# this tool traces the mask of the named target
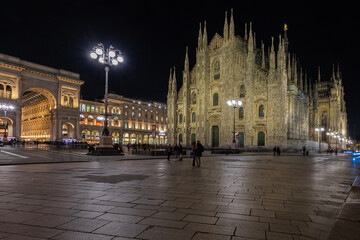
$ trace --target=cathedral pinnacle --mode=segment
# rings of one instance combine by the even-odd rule
[[[170,68],[169,83],[168,89],[168,93],[171,93],[172,89],[172,68]]]
[[[245,31],[244,40],[247,41],[248,40],[247,27],[247,23],[245,23]]]
[[[252,27],[252,22],[250,22],[249,36],[248,43],[248,50],[249,52],[253,52],[253,47],[254,49],[253,42]]]
[[[320,65],[318,68],[318,82],[322,81],[321,80],[320,69]]]
[[[207,33],[206,26],[206,21],[204,21],[204,25],[203,38],[203,46],[204,50],[206,50],[208,45]]]
[[[235,38],[235,29],[234,24],[233,13],[233,9],[231,9],[231,14],[230,25],[229,36],[229,40],[234,40]]]
[[[189,71],[189,66],[188,51],[188,46],[186,46],[186,52],[184,66],[184,71],[187,72]]]
[[[201,21],[200,23],[199,31],[198,42],[198,51],[201,51],[202,49],[202,40],[203,42],[202,34]]]
[[[176,72],[175,67],[173,67],[173,71],[172,84],[172,92],[175,94],[177,94],[177,87],[176,76]]]
[[[228,41],[228,37],[229,35],[228,30],[229,26],[228,28],[227,14],[227,10],[225,13],[225,19],[223,33],[223,37],[225,42]]]
[[[261,65],[264,70],[265,68],[265,54],[264,45],[263,41],[261,41],[261,45],[262,55],[262,64]]]

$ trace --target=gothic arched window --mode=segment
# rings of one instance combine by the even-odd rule
[[[219,99],[218,94],[219,93],[214,93],[213,96],[213,106],[218,106]]]
[[[12,94],[12,90],[11,86],[6,86],[6,98],[10,98],[11,99]]]
[[[192,114],[192,122],[195,122],[196,120],[196,115],[194,111]]]
[[[179,123],[182,123],[183,121],[183,115],[181,114],[179,114]]]
[[[74,104],[73,99],[72,97],[69,97],[69,107],[74,107],[73,104]]]
[[[243,119],[244,117],[244,109],[245,108],[241,107],[239,109],[239,119]]]
[[[246,86],[242,85],[240,87],[240,98],[244,98],[245,96],[245,87]]]
[[[216,61],[214,65],[214,80],[216,80],[220,79],[220,65],[219,61]]]
[[[64,106],[68,106],[68,97],[66,96],[64,96]]]
[[[264,117],[265,113],[264,115],[264,105],[260,105],[259,108],[259,117]]]
[[[191,96],[191,104],[196,104],[196,94],[194,91]]]

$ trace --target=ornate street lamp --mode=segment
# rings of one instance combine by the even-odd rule
[[[236,108],[237,106],[241,106],[242,105],[242,101],[241,100],[237,100],[233,99],[232,100],[228,100],[227,103],[230,106],[234,108],[234,125],[233,138],[234,148],[236,148],[236,142],[235,137],[236,133],[235,128],[235,116]]]
[[[114,48],[111,44],[109,48],[105,49],[103,44],[99,43],[98,45],[94,46],[91,52],[90,53],[90,57],[93,59],[98,59],[99,63],[105,65],[105,113],[104,128],[102,134],[104,136],[109,136],[108,123],[108,77],[109,67],[111,66],[115,66],[124,61],[124,59],[120,50],[114,49]]]
[[[320,128],[315,128],[315,131],[319,132],[318,133],[319,148],[319,153],[321,153],[321,145],[320,136],[320,132],[323,132],[325,129],[322,127],[318,127]]]
[[[5,123],[4,127],[5,127],[4,134],[4,138],[3,139],[5,143],[7,140],[7,132],[6,134],[7,126],[7,111],[12,110],[16,109],[15,108],[13,105],[9,104],[8,104],[2,103],[4,104],[0,104],[0,109],[4,111],[5,119]]]

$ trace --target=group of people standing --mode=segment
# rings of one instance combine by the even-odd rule
[[[191,146],[193,161],[192,166],[200,167],[201,161],[200,162],[200,158],[202,155],[203,150],[204,152],[204,148],[198,139],[197,143],[193,142]],[[176,159],[177,159],[180,161],[182,161],[182,154],[183,150],[181,142],[178,146],[177,143],[173,148],[171,144],[168,145],[166,150],[167,152],[167,160],[170,161],[170,156],[174,153]]]

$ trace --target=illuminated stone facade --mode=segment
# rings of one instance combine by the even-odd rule
[[[279,36],[276,51],[273,37],[271,46],[266,52],[263,42],[259,49],[256,45],[255,34],[250,23],[249,28],[245,24],[245,33],[243,37],[235,35],[235,27],[232,11],[229,24],[226,14],[222,37],[217,32],[208,45],[206,21],[203,30],[200,24],[196,54],[196,62],[191,71],[189,66],[188,49],[186,49],[182,86],[178,92],[176,79],[175,68],[170,70],[169,87],[167,98],[168,114],[168,133],[169,143],[181,143],[189,145],[195,140],[199,140],[206,146],[220,147],[233,145],[234,109],[226,104],[228,99],[241,99],[243,105],[235,110],[235,127],[237,134],[237,146],[242,147],[255,147],[262,146],[270,148],[277,146],[284,148],[300,148],[305,145],[313,147],[318,139],[313,130],[320,124],[320,112],[327,112],[326,127],[331,126],[347,138],[347,123],[343,90],[340,75],[330,83],[318,82],[315,86],[308,80],[307,75],[293,54],[288,53],[288,41],[285,28],[284,37]],[[322,96],[323,89],[331,94]]]
[[[11,104],[16,107],[14,111],[7,111],[7,136],[32,142],[33,140],[58,142],[67,139],[74,139],[87,141],[91,143],[97,143],[103,129],[104,119],[104,102],[80,100],[80,87],[84,83],[80,78],[79,74],[60,69],[56,69],[22,60],[5,54],[0,54],[0,104]],[[109,108],[109,129],[114,143],[134,143],[165,144],[167,140],[166,131],[166,105],[162,103],[136,100],[110,93],[108,98]],[[4,111],[0,110],[0,139],[4,134]],[[156,126],[153,137],[152,125]]]
[[[10,137],[16,137],[17,139],[47,141],[62,141],[61,129],[64,124],[74,126],[71,130],[74,138],[79,137],[79,112],[78,108],[79,104],[80,87],[83,83],[78,74],[60,69],[56,69],[26,61],[20,59],[9,55],[0,54],[0,102],[6,104],[12,104],[16,110],[7,112],[9,128],[12,128],[8,135]],[[4,120],[4,112],[0,111],[0,118]]]
[[[108,121],[109,127],[109,131],[114,143],[130,144],[166,144],[167,140],[166,131],[167,131],[166,120],[166,104],[155,102],[148,102],[126,98],[120,95],[112,94],[108,94],[108,110],[109,116]],[[80,100],[80,119],[81,139],[91,143],[98,143],[104,124],[104,103],[94,101]],[[154,124],[156,127],[156,137],[153,136],[152,127]]]

